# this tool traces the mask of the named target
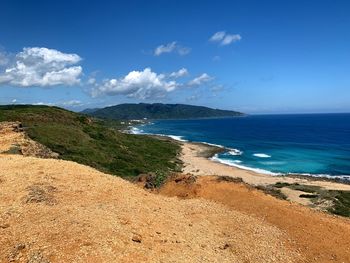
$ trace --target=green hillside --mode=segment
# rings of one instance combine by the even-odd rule
[[[141,119],[145,118],[150,119],[180,119],[201,118],[220,117],[239,116],[244,115],[239,112],[233,111],[214,109],[208,108],[208,107],[179,104],[163,104],[159,103],[151,104],[140,103],[138,104],[122,104],[104,108],[98,109],[86,109],[83,113],[102,118],[111,119]]]
[[[120,176],[126,177],[131,176],[136,176],[141,173],[154,172],[166,173],[178,167],[176,156],[179,150],[179,146],[172,142],[159,140],[145,136],[140,136],[122,133],[117,130],[118,126],[117,122],[93,119],[81,114],[69,111],[56,107],[25,105],[9,106],[0,106],[0,121],[20,121],[24,126],[28,135],[33,139],[45,145],[55,152],[59,153],[61,159],[70,160],[83,164],[91,166],[99,170]]]

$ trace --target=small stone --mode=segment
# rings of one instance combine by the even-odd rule
[[[1,224],[0,227],[0,229],[4,229],[9,227],[11,225],[7,224]]]
[[[143,238],[139,235],[135,235],[132,237],[132,241],[137,243],[141,243],[142,239]]]
[[[226,243],[225,245],[218,247],[223,250],[224,250],[230,247],[230,245]]]

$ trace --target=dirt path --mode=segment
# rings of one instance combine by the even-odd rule
[[[198,176],[196,182],[191,178],[168,182],[160,191],[161,194],[168,196],[178,196],[184,198],[202,198],[224,204],[234,211],[239,211],[275,226],[287,234],[289,238],[289,242],[285,243],[292,249],[300,252],[303,258],[299,262],[320,262],[325,263],[334,262],[345,263],[350,262],[350,220],[348,219],[330,215],[304,207],[300,205],[277,199],[242,183],[235,183],[223,181],[218,181],[218,177],[212,176]]]

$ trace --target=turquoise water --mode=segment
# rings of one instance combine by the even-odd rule
[[[146,133],[170,135],[177,139],[214,144],[229,148],[226,152],[212,157],[213,160],[230,165],[272,174],[285,174],[289,173],[304,174],[319,176],[339,176],[345,178],[350,178],[350,114],[307,114],[303,115],[256,115],[241,117],[210,119],[182,120],[168,120],[156,121],[133,130],[137,133]]]

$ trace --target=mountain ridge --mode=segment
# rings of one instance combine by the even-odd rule
[[[215,109],[203,106],[199,106],[183,104],[174,104],[152,103],[154,104],[144,103],[135,104],[133,103],[127,103],[96,109],[86,109],[81,112],[82,113],[96,117],[108,119],[116,119],[120,120],[135,119],[182,119],[201,118],[220,117],[224,117],[243,116],[244,114],[238,111]]]

